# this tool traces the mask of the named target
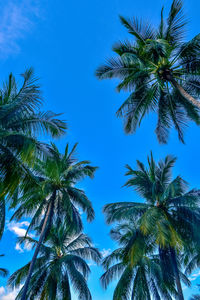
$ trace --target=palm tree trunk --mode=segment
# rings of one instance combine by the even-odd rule
[[[176,254],[175,250],[172,248],[170,248],[171,257],[174,269],[174,272],[176,283],[178,294],[178,299],[180,300],[184,300],[184,299],[181,283],[179,273],[178,267],[177,263]]]
[[[191,103],[195,106],[199,108],[200,110],[200,102],[198,101],[185,91],[183,87],[180,85],[179,84],[174,78],[170,78],[170,81],[175,88],[177,89],[181,96]]]
[[[50,200],[47,211],[45,217],[41,232],[40,237],[31,262],[28,273],[26,281],[24,285],[21,300],[26,300],[26,296],[28,289],[28,288],[30,281],[34,268],[37,257],[38,254],[42,243],[45,236],[46,231],[49,219],[53,205],[54,199],[55,199],[56,191],[54,191]]]
[[[174,272],[172,263],[171,258],[171,256],[169,248],[163,248],[159,246],[159,252],[160,264],[162,272],[162,276],[165,283],[168,287],[170,285],[172,280],[174,277]]]
[[[5,224],[5,199],[2,195],[2,198],[0,200],[0,239],[1,239],[4,232]]]

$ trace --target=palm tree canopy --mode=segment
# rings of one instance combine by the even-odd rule
[[[35,299],[35,297],[39,297],[41,299],[49,299],[53,300],[57,299],[64,300],[71,300],[71,290],[78,294],[80,300],[91,300],[92,298],[87,285],[87,279],[90,272],[90,268],[85,260],[91,260],[98,264],[101,260],[101,256],[97,249],[93,247],[90,239],[85,235],[81,233],[77,235],[71,235],[66,229],[66,227],[61,224],[52,228],[45,243],[41,246],[38,259],[37,258],[33,275],[31,279],[27,295],[29,299]],[[27,275],[30,263],[15,272],[9,279],[9,284],[13,287],[19,287],[24,281]],[[30,237],[21,238],[21,242],[26,241],[34,246],[38,242]],[[20,291],[16,299],[20,299],[21,291]]]
[[[78,161],[74,154],[77,146],[76,143],[70,152],[68,143],[64,154],[60,153],[56,146],[52,143],[51,154],[46,160],[40,160],[38,159],[34,166],[35,178],[38,184],[31,187],[30,186],[28,191],[24,193],[15,200],[14,198],[11,208],[15,207],[20,204],[13,216],[13,218],[19,219],[25,216],[33,216],[28,230],[35,229],[35,226],[38,226],[39,233],[44,221],[45,216],[44,212],[48,210],[50,203],[52,203],[52,207],[50,215],[50,219],[48,224],[49,228],[56,218],[56,223],[60,219],[64,218],[66,223],[74,228],[77,232],[82,230],[82,223],[80,215],[81,210],[86,213],[88,221],[92,221],[94,217],[94,211],[92,207],[92,204],[83,190],[77,187],[78,182],[87,177],[93,178],[95,172],[97,168],[90,165],[90,161]]]
[[[123,117],[125,132],[130,133],[134,132],[140,124],[144,116],[151,111],[156,112],[158,116],[156,131],[157,138],[160,143],[166,143],[168,139],[170,130],[173,126],[178,132],[179,139],[184,143],[184,137],[183,133],[188,121],[191,120],[198,124],[200,123],[200,114],[199,116],[200,103],[198,100],[200,93],[200,83],[199,79],[200,65],[200,33],[191,40],[187,42],[184,41],[185,26],[187,22],[183,13],[182,0],[173,0],[172,5],[166,22],[163,16],[163,8],[161,12],[161,21],[159,27],[155,28],[150,24],[136,18],[127,19],[121,16],[120,20],[122,24],[136,41],[119,42],[113,46],[113,50],[118,56],[108,60],[106,64],[97,69],[96,74],[99,79],[104,79],[117,78],[121,81],[117,87],[117,92],[122,90],[130,92],[129,96],[117,112],[117,116]]]
[[[138,170],[134,170],[128,165],[126,175],[132,177],[126,182],[125,186],[132,187],[146,202],[127,202],[113,203],[109,204],[104,207],[108,223],[115,222],[119,222],[125,220],[139,220],[140,224],[140,229],[144,235],[150,235],[153,231],[156,243],[162,247],[170,246],[183,247],[185,244],[184,240],[186,235],[192,241],[194,237],[197,233],[197,229],[200,223],[200,214],[199,203],[200,191],[195,189],[188,191],[188,184],[179,176],[172,180],[172,169],[176,160],[173,156],[168,156],[156,164],[152,154],[148,159],[148,168],[145,168],[144,164],[139,161],[137,161]]]
[[[7,82],[5,82],[0,90],[0,170],[0,192],[1,196],[0,203],[0,239],[3,233],[5,221],[5,196],[9,194],[14,195],[16,188],[20,184],[22,188],[28,188],[35,179],[30,171],[29,166],[33,164],[35,158],[47,155],[49,151],[48,146],[37,139],[40,134],[47,134],[53,137],[59,137],[65,133],[66,123],[58,118],[59,115],[50,111],[42,112],[39,109],[42,103],[41,91],[34,74],[33,69],[30,68],[22,74],[23,80],[22,86],[18,88],[16,80],[14,76],[11,73]]]
[[[41,134],[48,134],[53,137],[59,137],[65,133],[66,123],[57,118],[59,115],[50,111],[42,112],[39,110],[42,103],[42,97],[40,88],[34,75],[33,69],[31,68],[22,73],[23,81],[22,86],[18,88],[15,77],[11,74],[10,74],[8,82],[5,82],[0,90],[0,154],[1,182],[4,182],[4,186],[1,189],[3,194],[14,192],[19,183],[29,182],[32,178],[28,168],[27,164],[33,163],[34,158],[45,154],[48,150],[48,146],[44,143],[38,142],[37,137]]]
[[[174,156],[168,156],[163,160],[156,163],[152,154],[148,159],[148,167],[146,168],[143,163],[137,160],[137,171],[128,166],[126,175],[130,176],[130,179],[126,182],[125,186],[132,187],[146,202],[128,202],[112,203],[105,206],[104,210],[106,217],[108,223],[117,222],[124,223],[122,222],[137,223],[137,232],[130,239],[125,248],[124,256],[126,260],[132,266],[142,258],[145,253],[145,247],[141,245],[146,244],[146,239],[150,239],[152,246],[156,247],[162,272],[163,283],[169,288],[172,282],[176,281],[178,291],[179,299],[183,299],[181,285],[181,281],[187,282],[187,278],[180,271],[183,266],[181,257],[184,250],[190,251],[190,245],[195,243],[199,244],[199,238],[200,212],[199,203],[200,191],[194,189],[188,191],[188,184],[178,175],[174,180],[172,177],[172,169],[176,160]],[[117,238],[118,234],[115,230],[115,235]]]
[[[156,254],[156,248],[150,236],[146,237],[139,233],[136,224],[129,222],[123,222],[122,224],[118,224],[111,232],[111,237],[118,242],[121,247],[115,250],[103,260],[102,264],[106,271],[101,278],[101,283],[105,289],[112,280],[119,280],[113,294],[113,300],[126,300],[130,299],[145,300],[156,299],[154,300],[169,299],[173,299],[172,296],[176,296],[177,294],[175,287],[175,283],[172,277],[168,287],[163,279],[163,275],[158,254]],[[127,253],[130,243],[133,243],[134,239],[134,253],[132,261],[127,258]],[[185,282],[188,286],[189,282],[188,279],[182,274]]]

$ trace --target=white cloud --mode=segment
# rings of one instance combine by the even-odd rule
[[[193,272],[192,277],[198,278],[196,277],[200,276],[200,271],[196,272],[198,273],[194,273]]]
[[[89,262],[87,263],[89,267],[96,266],[98,265],[94,262]]]
[[[112,250],[110,248],[108,249],[104,249],[106,248],[102,249],[102,251],[100,251],[101,254],[103,258],[104,258],[111,254]]]
[[[2,285],[0,288],[0,295],[4,294],[5,293],[5,289]]]
[[[191,274],[191,276],[189,278],[190,281],[193,281],[197,279],[200,275],[200,270],[195,273]]]
[[[25,37],[34,27],[34,20],[40,16],[40,11],[39,0],[9,0],[4,2],[6,4],[1,6],[0,17],[0,58],[7,58],[11,54],[18,53],[20,50],[19,41]]]
[[[25,252],[24,251],[19,243],[16,243],[15,250],[16,250],[21,253]]]
[[[27,227],[28,227],[30,223],[26,221],[20,222],[10,221],[12,222],[7,223],[7,229],[12,232],[19,237],[23,237],[26,233]]]
[[[196,277],[188,277],[189,280],[192,281],[196,280]]]
[[[30,243],[26,242],[25,241],[23,249],[24,248],[26,251],[30,251],[32,249],[32,245]]]
[[[17,237],[21,237],[25,236],[27,229],[30,223],[27,221],[20,222],[10,221],[12,222],[7,222],[7,230],[8,230],[14,233]],[[23,253],[25,251],[30,251],[32,247],[31,246],[28,242],[25,242],[23,245],[23,246],[18,243],[16,243],[15,248],[15,250],[21,253]],[[29,234],[29,236],[33,237],[33,234]]]
[[[18,227],[16,226],[12,226],[14,227],[11,227],[10,231],[13,231],[18,237],[22,237],[25,236],[26,232],[26,230]]]
[[[11,290],[6,289],[2,286],[1,285],[0,290],[1,300],[15,300],[16,297],[18,293],[22,286],[22,284],[19,289],[15,289],[11,291]]]

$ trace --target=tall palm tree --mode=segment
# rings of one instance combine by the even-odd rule
[[[100,263],[101,256],[97,249],[93,247],[89,238],[85,235],[81,233],[77,235],[71,235],[66,229],[66,227],[61,224],[52,228],[45,242],[40,246],[39,256],[36,261],[34,270],[27,293],[28,299],[49,299],[54,300],[58,299],[63,300],[72,300],[71,294],[72,288],[75,293],[78,293],[79,299],[88,300],[92,299],[87,283],[87,279],[90,272],[90,269],[85,260],[92,260],[97,263]],[[9,283],[12,287],[19,287],[24,281],[26,279],[31,262],[30,262],[10,276]],[[27,236],[24,240],[34,245],[39,242]],[[23,287],[16,298],[17,299],[22,299]]]
[[[14,213],[13,218],[19,219],[27,215],[32,217],[27,233],[37,226],[40,237],[31,262],[26,282],[23,289],[22,300],[26,300],[26,295],[31,277],[39,250],[44,239],[51,227],[55,219],[57,224],[61,223],[63,216],[66,220],[67,224],[72,231],[79,232],[82,230],[82,225],[79,208],[86,213],[88,221],[92,221],[94,217],[94,211],[91,203],[84,191],[76,186],[78,182],[88,176],[92,178],[97,168],[90,166],[90,161],[78,161],[74,156],[77,144],[69,152],[69,145],[66,146],[64,155],[60,153],[56,146],[52,143],[51,155],[45,160],[38,160],[34,166],[35,178],[39,185],[35,185],[15,201],[13,201],[12,207],[15,207],[19,202],[20,206]]]
[[[158,113],[158,118],[156,130],[157,138],[160,143],[166,143],[168,139],[170,128],[174,126],[178,133],[179,139],[184,143],[183,130],[188,120],[193,120],[196,124],[200,124],[200,114],[199,116],[200,103],[198,99],[200,94],[200,81],[199,77],[200,65],[200,33],[191,40],[187,42],[183,40],[185,32],[186,21],[183,12],[183,5],[181,0],[173,0],[167,20],[165,21],[163,15],[163,8],[161,12],[161,19],[159,27],[155,28],[150,24],[136,18],[128,19],[120,16],[121,23],[128,31],[135,41],[119,42],[113,46],[113,50],[118,56],[107,61],[105,65],[101,66],[97,69],[96,74],[99,79],[104,79],[117,78],[121,81],[117,87],[117,91],[125,90],[131,93],[117,112],[117,116],[123,117],[125,122],[125,132],[130,133],[134,132],[141,122],[143,118],[148,112],[152,111]]]
[[[19,183],[23,186],[30,183],[33,179],[33,177],[29,169],[28,165],[33,164],[34,158],[35,157],[41,156],[48,152],[48,146],[38,141],[38,136],[42,133],[48,134],[53,137],[58,137],[64,134],[66,127],[66,123],[58,119],[56,114],[50,111],[42,112],[39,110],[42,103],[42,98],[40,88],[34,75],[33,69],[27,69],[23,75],[22,73],[23,81],[22,85],[19,89],[15,78],[11,73],[7,82],[5,82],[0,90],[0,174],[0,193],[1,197],[0,204],[0,237],[2,236],[5,220],[5,196],[8,192],[13,194]]]
[[[193,190],[187,191],[187,183],[179,176],[172,180],[172,168],[176,160],[173,156],[168,156],[163,160],[156,164],[151,153],[151,158],[148,158],[148,169],[139,161],[137,161],[138,169],[134,170],[129,166],[127,166],[128,172],[125,174],[131,177],[125,185],[134,189],[146,202],[124,202],[108,204],[104,208],[108,223],[115,222],[120,222],[124,220],[137,220],[139,224],[139,229],[143,235],[147,236],[151,235],[157,245],[162,266],[168,265],[168,273],[163,272],[164,278],[172,276],[175,277],[179,300],[184,299],[181,285],[181,281],[179,271],[179,262],[177,254],[196,238],[199,234],[197,229],[200,225],[200,211],[199,204],[200,190]],[[130,254],[131,256],[131,247]]]
[[[121,247],[115,250],[103,260],[103,266],[107,271],[102,275],[101,280],[103,287],[107,288],[108,284],[115,279],[119,279],[113,295],[113,300],[125,299],[150,300],[172,299],[172,297],[177,295],[173,279],[168,287],[163,280],[159,257],[155,252],[156,248],[151,237],[147,237],[142,234],[138,230],[134,223],[134,219],[132,222],[124,222],[116,226],[115,230],[111,230],[111,237],[118,242]],[[127,257],[127,249],[131,241],[134,241],[134,255],[131,262]],[[182,274],[185,281],[188,285],[187,277]]]

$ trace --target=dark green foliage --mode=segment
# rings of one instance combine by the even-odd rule
[[[130,166],[126,166],[128,170],[126,175],[132,177],[126,182],[125,186],[132,187],[141,197],[145,199],[145,203],[129,202],[114,203],[106,205],[104,209],[108,223],[121,221],[133,218],[136,220],[140,220],[140,230],[146,235],[154,233],[157,242],[160,246],[164,247],[170,244],[172,246],[178,245],[183,247],[184,241],[184,236],[186,232],[190,233],[192,241],[195,226],[198,226],[200,219],[199,198],[200,194],[200,190],[193,190],[187,191],[187,183],[179,176],[172,180],[171,170],[176,160],[173,156],[168,156],[163,160],[156,164],[151,153],[151,155],[148,159],[148,169],[139,161],[137,161],[138,170],[133,170]]]
[[[33,163],[34,157],[41,156],[48,152],[48,146],[43,143],[38,142],[37,138],[41,133],[45,134],[49,134],[53,137],[57,137],[63,135],[67,125],[61,120],[57,119],[58,115],[52,112],[40,112],[39,110],[42,103],[42,98],[40,88],[35,77],[32,69],[27,69],[23,75],[22,73],[23,81],[22,87],[18,89],[16,81],[12,74],[10,74],[8,82],[5,83],[0,91],[0,160],[1,174],[2,181],[6,184],[2,188],[2,193],[10,192],[14,191],[19,182],[22,184],[31,179],[31,175],[27,167],[27,164]]]
[[[39,110],[42,103],[42,98],[40,88],[35,77],[32,69],[28,69],[22,75],[23,81],[22,86],[18,88],[16,81],[12,74],[10,74],[8,82],[5,82],[0,90],[0,175],[0,196],[1,200],[0,205],[0,239],[3,233],[5,220],[5,197],[12,196],[14,198],[17,192],[16,189],[20,184],[21,189],[28,189],[34,182],[34,177],[30,169],[33,164],[35,159],[39,157],[42,158],[49,154],[49,146],[41,142],[37,139],[40,134],[47,134],[53,137],[58,137],[64,134],[66,127],[66,123],[58,119],[58,115],[50,111],[42,112]]]
[[[170,295],[176,293],[175,288],[175,283],[182,281],[189,286],[190,283],[186,276],[180,271],[185,263],[181,258],[184,251],[192,255],[189,245],[191,246],[199,243],[200,210],[199,205],[200,191],[195,189],[188,191],[188,186],[181,176],[172,179],[172,169],[176,160],[173,156],[168,156],[163,160],[156,163],[152,154],[148,159],[148,168],[145,167],[143,163],[137,161],[138,168],[135,170],[128,166],[126,175],[131,177],[124,185],[134,189],[145,201],[144,203],[136,202],[128,202],[112,203],[105,206],[103,211],[106,215],[106,219],[109,224],[115,222],[121,224],[111,231],[112,237],[118,241],[123,246],[120,251],[122,251],[121,257],[117,251],[118,258],[124,263],[135,270],[135,267],[141,259],[147,256],[151,258],[156,256],[158,264],[160,268],[163,285],[168,289]],[[193,259],[187,267],[193,269],[199,259],[195,251]],[[145,279],[141,279],[142,273],[138,273],[138,282],[143,281],[143,286],[146,286]],[[148,278],[148,289],[156,287],[154,281],[150,286]],[[145,292],[148,293],[140,297],[145,299],[149,299],[148,292]],[[181,299],[181,286],[179,286],[180,290],[178,291],[179,299]],[[135,232],[131,228],[135,223]],[[155,289],[155,299],[157,299],[157,293]],[[163,295],[160,299],[165,299]],[[106,267],[109,267],[110,262]]]
[[[20,204],[14,213],[13,218],[19,219],[25,216],[33,216],[28,230],[34,229],[38,226],[38,231],[40,232],[45,216],[44,212],[46,212],[51,201],[53,202],[52,209],[48,224],[49,228],[54,221],[59,222],[64,218],[67,226],[72,226],[74,231],[78,232],[82,230],[82,223],[78,208],[86,213],[88,221],[92,221],[94,217],[94,211],[91,203],[84,191],[76,186],[78,182],[87,177],[93,178],[96,167],[90,166],[90,161],[78,161],[75,156],[75,152],[77,144],[69,152],[69,145],[67,144],[64,155],[60,153],[56,146],[52,143],[50,151],[50,155],[44,160],[37,160],[34,166],[34,174],[37,184],[30,187],[28,191],[24,193],[20,196],[12,203],[11,207],[14,208]]]
[[[53,225],[58,225],[63,223],[68,232],[75,233],[79,233],[82,229],[82,221],[80,216],[79,209],[83,210],[86,213],[88,221],[92,221],[94,217],[94,211],[91,203],[84,191],[76,187],[76,184],[81,180],[88,176],[92,178],[97,168],[90,166],[90,161],[77,161],[74,155],[77,145],[76,143],[70,152],[67,144],[64,155],[60,153],[57,147],[52,143],[50,151],[50,155],[44,160],[37,159],[34,165],[34,175],[36,184],[32,184],[27,191],[22,190],[21,195],[12,201],[11,207],[14,208],[18,205],[20,205],[12,216],[18,220],[25,216],[31,216],[32,218],[26,233],[32,229],[36,231],[40,236],[40,238],[36,247],[30,266],[22,295],[22,300],[26,299],[26,296],[36,261],[41,245],[48,235]]]
[[[87,279],[90,273],[90,269],[85,260],[91,260],[98,264],[101,260],[101,256],[97,249],[93,247],[90,239],[85,235],[81,233],[77,235],[73,235],[67,231],[65,226],[57,224],[55,227],[52,227],[46,240],[46,242],[41,245],[39,256],[36,261],[35,268],[29,286],[27,295],[28,299],[34,299],[37,297],[40,299],[49,299],[54,300],[58,299],[63,300],[71,300],[71,294],[72,290],[78,294],[80,300],[91,300],[92,298],[87,285]],[[9,279],[9,285],[13,287],[19,287],[24,281],[26,279],[30,263],[15,272]],[[29,237],[21,238],[21,242],[25,241],[33,245],[37,244],[37,241]],[[22,290],[21,290],[16,299],[21,299]]]
[[[117,91],[125,90],[131,93],[126,100],[121,106],[117,112],[117,116],[124,118],[124,128],[126,133],[133,133],[140,124],[144,116],[150,112],[156,112],[158,116],[156,131],[157,138],[160,143],[167,143],[170,130],[173,127],[177,130],[179,138],[184,143],[184,130],[190,120],[194,121],[196,124],[200,124],[200,114],[199,116],[200,103],[198,100],[200,93],[200,82],[199,78],[200,70],[200,35],[198,35],[188,42],[184,42],[186,20],[183,11],[181,0],[173,0],[169,15],[166,22],[163,17],[163,8],[161,14],[161,21],[159,27],[155,28],[150,24],[136,18],[127,19],[121,16],[120,20],[122,24],[134,38],[135,41],[131,40],[114,44],[113,51],[119,56],[109,59],[105,65],[99,67],[96,72],[96,76],[100,79],[106,79],[117,78],[121,81],[117,87]]]
[[[131,299],[140,300],[148,300],[153,299],[157,300],[164,299],[172,299],[172,295],[176,295],[175,285],[172,279],[168,288],[163,279],[162,269],[160,263],[159,256],[154,254],[156,246],[152,244],[152,239],[144,236],[137,230],[137,225],[136,227],[129,222],[124,222],[115,228],[115,229],[111,231],[111,237],[118,242],[121,247],[115,250],[103,260],[103,266],[106,270],[104,274],[102,275],[101,280],[103,286],[105,289],[112,280],[119,280],[113,294],[113,300],[127,300]],[[132,246],[132,256],[127,258],[127,254],[129,251],[130,246]]]

